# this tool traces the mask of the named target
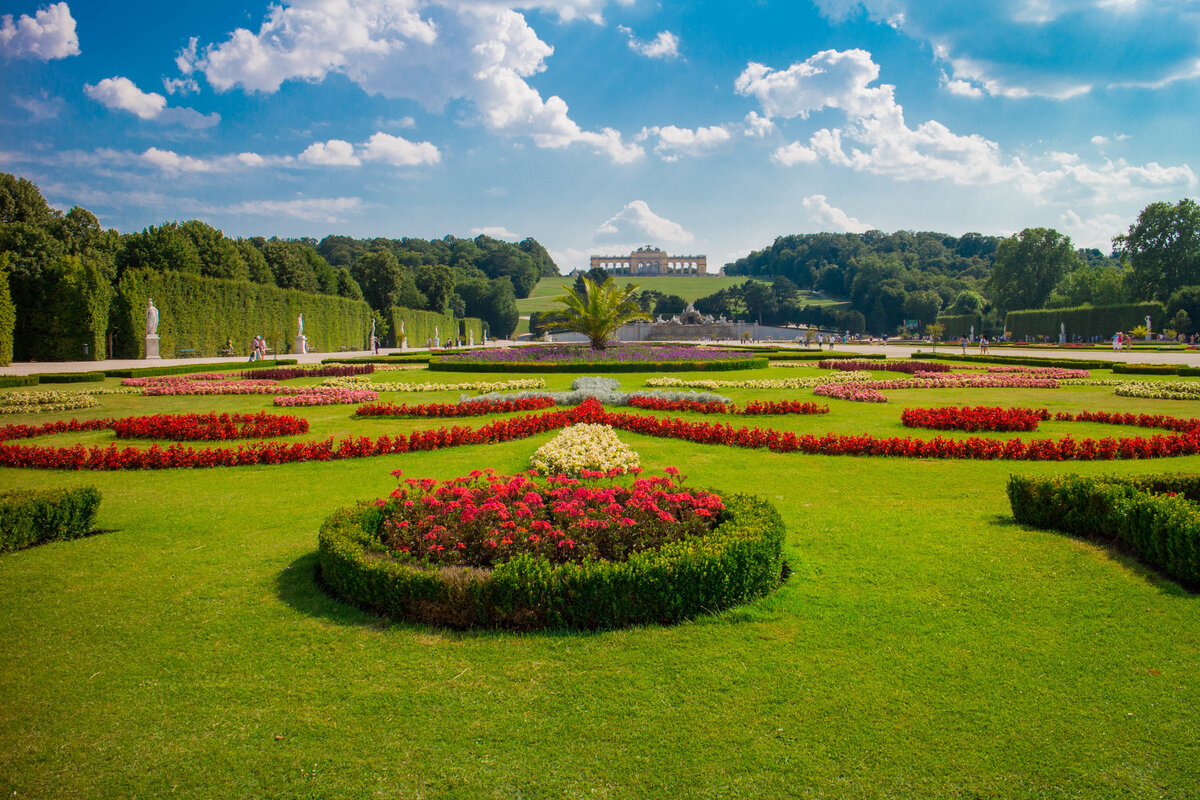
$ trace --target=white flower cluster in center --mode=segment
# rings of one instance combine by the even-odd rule
[[[584,423],[570,426],[534,453],[531,459],[531,467],[540,473],[548,475],[562,474],[577,477],[585,470],[604,472],[616,469],[626,472],[641,466],[638,454],[618,439],[612,427],[607,425]]]

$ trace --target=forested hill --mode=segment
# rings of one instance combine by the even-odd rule
[[[889,234],[874,230],[864,233],[825,233],[782,236],[764,250],[755,251],[725,267],[727,274],[758,276],[785,276],[802,288],[813,288],[836,296],[849,296],[859,270],[869,271],[872,277],[897,278],[911,288],[935,288],[945,281],[954,281],[957,288],[976,288],[990,273],[1001,238],[974,233],[956,237],[940,233],[901,231]]]
[[[939,309],[951,307],[962,294],[977,298],[991,271],[1001,238],[970,232],[958,238],[941,233],[901,231],[889,234],[877,230],[864,233],[825,233],[782,236],[762,251],[755,251],[725,267],[726,274],[786,278],[800,288],[817,290],[829,296],[849,298],[850,308],[863,314],[869,331],[892,331],[905,317],[931,321]]]

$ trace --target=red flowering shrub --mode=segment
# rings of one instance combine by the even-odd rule
[[[413,405],[388,403],[361,405],[355,412],[357,416],[407,416],[430,417],[454,417],[479,416],[497,413],[537,410],[555,407],[555,403],[550,397],[532,397],[508,401],[483,400],[454,403],[434,403]]]
[[[409,480],[388,499],[337,512],[325,521],[318,536],[321,578],[335,595],[397,619],[458,627],[544,628],[549,627],[589,629],[669,623],[739,604],[773,590],[786,574],[782,548],[786,529],[777,511],[765,500],[738,494],[721,498],[706,492],[685,491],[668,478],[639,479],[632,487],[592,487],[561,477],[535,483],[528,475],[496,476],[487,471],[439,484],[432,479]]]
[[[948,407],[929,409],[916,408],[903,410],[901,417],[902,424],[906,427],[923,428],[941,430],[986,431],[1002,432],[1007,431],[1032,431],[1037,429],[1039,420],[1050,419],[1050,412],[1045,409],[1006,408],[978,406],[974,407]]]
[[[1034,460],[1100,460],[1165,457],[1200,454],[1200,421],[1158,416],[1108,415],[1087,412],[1071,417],[1080,421],[1097,421],[1165,428],[1174,432],[1167,435],[1076,441],[1070,437],[1029,441],[973,437],[962,439],[857,436],[828,434],[818,436],[771,429],[751,428],[606,411],[593,397],[575,408],[497,420],[476,428],[457,426],[395,436],[361,437],[294,443],[257,442],[232,448],[193,449],[176,443],[163,450],[156,445],[146,448],[107,446],[39,447],[0,443],[0,466],[58,469],[93,469],[97,470],[187,468],[337,460],[516,440],[579,423],[597,423],[647,435],[703,443],[809,454],[940,458]],[[113,420],[70,421],[35,426],[13,425],[0,427],[0,441],[44,434],[109,428]]]
[[[200,440],[205,441],[277,437],[308,433],[309,427],[307,420],[288,415],[277,415],[261,412],[257,414],[167,414],[126,418],[112,421],[110,426],[119,439],[162,439],[174,441]]]
[[[667,477],[635,478],[632,487],[613,485],[594,487],[564,475],[535,480],[534,473],[503,476],[477,471],[439,484],[431,479],[409,479],[382,504],[381,540],[394,554],[420,563],[488,568],[522,554],[544,557],[552,564],[589,560],[624,561],[633,553],[658,548],[667,543],[710,532],[724,506],[718,495],[701,491],[685,491]]]

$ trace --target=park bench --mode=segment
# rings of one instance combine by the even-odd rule
[[[193,348],[177,348],[177,357],[183,358],[186,357],[196,357],[200,355],[200,350]]]

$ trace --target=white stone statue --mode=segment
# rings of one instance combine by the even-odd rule
[[[1065,336],[1066,331],[1065,330],[1065,323],[1060,323],[1060,335]]]
[[[472,329],[470,332],[469,330],[469,346],[474,346],[474,334]]]
[[[302,313],[298,316],[297,323],[297,338],[304,336],[304,324],[303,315]]]
[[[1151,320],[1151,316],[1147,314],[1144,319],[1146,328],[1148,333],[1152,332]]]
[[[433,346],[438,348],[440,341],[440,336],[439,327],[435,325],[435,334],[433,338]]]
[[[402,318],[400,328],[400,335],[403,336],[405,335],[405,322]]]
[[[152,336],[156,334],[159,321],[159,311],[154,305],[152,299],[148,299],[148,305],[146,311],[146,335]]]

